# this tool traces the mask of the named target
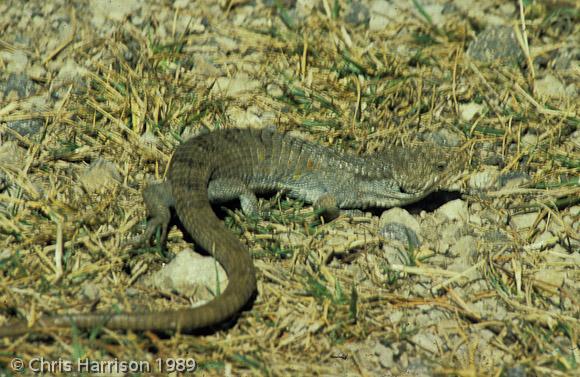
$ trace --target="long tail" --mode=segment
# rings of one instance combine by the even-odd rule
[[[23,320],[0,327],[0,337],[9,337],[16,336],[29,332],[44,332],[57,327],[68,327],[73,325],[79,328],[90,328],[101,326],[112,329],[153,330],[193,330],[218,324],[238,313],[256,291],[256,279],[252,259],[246,247],[224,225],[215,215],[209,203],[207,193],[207,183],[209,179],[208,163],[201,164],[196,170],[191,164],[200,164],[204,158],[193,152],[191,147],[178,148],[175,154],[170,176],[177,214],[190,235],[224,267],[229,279],[228,285],[221,295],[203,306],[172,311],[123,313],[103,313],[63,315],[39,319],[31,328]]]

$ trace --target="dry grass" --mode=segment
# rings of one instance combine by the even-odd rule
[[[407,265],[387,265],[382,261],[376,221],[370,217],[320,224],[308,206],[278,197],[270,199],[271,214],[265,219],[248,219],[238,211],[229,214],[226,221],[252,251],[259,274],[259,297],[231,328],[204,336],[114,332],[105,329],[54,332],[49,340],[31,336],[1,341],[0,363],[7,363],[15,354],[27,360],[40,354],[51,359],[85,357],[92,359],[147,360],[174,357],[195,357],[202,375],[305,375],[373,375],[376,365],[364,358],[377,343],[402,349],[401,356],[419,358],[433,374],[470,376],[522,371],[538,375],[571,375],[579,363],[579,284],[578,235],[565,219],[568,209],[580,201],[578,145],[570,144],[568,136],[578,128],[578,98],[540,99],[534,93],[534,76],[525,68],[481,64],[464,56],[466,42],[473,38],[474,30],[464,19],[438,29],[425,20],[406,18],[378,33],[366,33],[323,11],[301,25],[279,6],[270,29],[253,30],[226,25],[205,34],[175,35],[170,44],[130,25],[121,26],[110,38],[85,38],[79,32],[51,58],[65,55],[80,62],[91,59],[83,82],[40,82],[41,91],[60,85],[57,110],[28,113],[20,99],[0,103],[0,130],[26,148],[23,166],[0,164],[0,169],[15,190],[1,192],[0,236],[0,315],[27,318],[70,310],[156,310],[188,306],[189,300],[178,295],[167,296],[139,287],[138,276],[157,269],[171,258],[155,248],[134,250],[119,246],[142,231],[145,217],[140,191],[152,177],[162,178],[173,149],[185,136],[206,128],[236,127],[241,114],[272,116],[277,129],[297,131],[318,142],[364,152],[381,143],[407,143],[428,132],[444,128],[462,136],[476,173],[491,155],[502,158],[501,173],[524,172],[532,178],[526,187],[464,196],[465,200],[503,218],[526,212],[538,213],[534,228],[519,234],[505,223],[464,226],[477,238],[477,251],[473,265],[483,279],[470,280],[468,272],[455,273],[428,264],[435,251],[422,248],[409,252]],[[209,36],[235,38],[236,48],[212,63],[234,78],[243,72],[260,86],[232,98],[218,92],[212,69],[204,70],[196,52],[214,49]],[[114,164],[121,181],[89,193],[80,182],[88,165],[101,158]],[[10,121],[42,119],[42,131],[33,138],[17,136],[7,125]],[[459,119],[460,103],[481,102],[490,110],[468,123]],[[538,279],[535,271],[564,271],[569,282],[559,287]],[[448,340],[435,352],[413,341],[417,333]],[[170,251],[176,252],[188,245],[175,228],[170,235]],[[557,242],[565,251],[560,263],[546,257]],[[561,224],[554,240],[537,238],[554,223]],[[528,38],[535,42],[543,25],[535,23],[527,28]],[[478,342],[483,328],[493,335],[484,351]],[[86,299],[86,287],[99,289],[99,303]],[[394,52],[399,45],[417,51],[411,59]],[[438,323],[421,321],[435,311],[446,318]],[[537,134],[537,145],[522,144],[522,135]],[[490,315],[490,301],[504,312],[500,320]],[[578,74],[577,69],[560,73],[566,83]],[[396,324],[391,313],[404,313],[405,321]],[[500,241],[488,236],[496,230],[507,236]],[[272,95],[272,85],[281,89],[281,95]]]

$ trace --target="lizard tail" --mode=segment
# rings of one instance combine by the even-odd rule
[[[193,154],[193,148],[177,148],[170,173],[171,188],[178,217],[192,237],[222,265],[228,276],[229,282],[223,293],[213,300],[199,307],[157,312],[109,313],[100,312],[89,314],[77,314],[56,316],[38,319],[31,328],[23,321],[17,321],[0,327],[0,337],[14,337],[31,331],[38,332],[46,332],[53,328],[75,326],[79,328],[90,328],[102,326],[111,329],[152,330],[169,330],[184,331],[205,328],[218,324],[236,315],[250,299],[256,290],[256,280],[253,262],[249,251],[234,234],[230,232],[214,213],[208,199],[207,187],[211,173],[209,168],[210,163],[197,153]]]
[[[92,328],[101,326],[111,329],[154,330],[164,330],[183,331],[199,329],[218,324],[234,316],[250,299],[256,290],[256,283],[254,267],[251,257],[247,249],[223,224],[214,214],[208,202],[204,207],[195,209],[195,218],[189,206],[177,206],[178,213],[186,228],[204,249],[208,250],[224,268],[228,276],[229,282],[223,293],[213,300],[199,307],[178,310],[154,312],[114,313],[99,312],[91,314],[72,314],[38,319],[30,328],[25,321],[16,321],[0,327],[0,337],[14,337],[30,332],[48,332],[56,328],[69,327],[73,325],[79,328]]]

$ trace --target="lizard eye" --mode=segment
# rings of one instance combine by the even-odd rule
[[[445,162],[440,162],[436,163],[435,167],[438,172],[442,172],[446,169],[447,165]]]

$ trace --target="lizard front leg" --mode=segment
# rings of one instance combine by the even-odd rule
[[[333,194],[329,193],[324,193],[316,198],[313,204],[314,210],[318,213],[323,217],[324,221],[328,222],[334,220],[339,216],[341,212],[337,204],[337,199]]]
[[[250,190],[242,180],[231,178],[220,178],[210,181],[208,188],[208,197],[210,202],[215,203],[228,202],[226,201],[239,199],[242,210],[245,215],[260,215],[258,200],[254,192]]]

